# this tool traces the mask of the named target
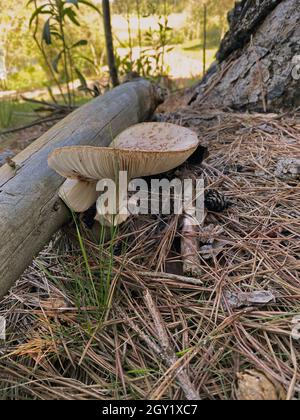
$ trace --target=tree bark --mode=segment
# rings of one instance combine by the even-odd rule
[[[52,236],[63,224],[69,220],[70,214],[68,210],[57,195],[58,190],[65,180],[48,167],[47,158],[50,152],[59,147],[77,145],[108,146],[114,137],[129,126],[147,120],[155,110],[158,101],[155,88],[151,83],[142,79],[134,82],[125,84],[94,100],[78,109],[56,125],[7,164],[0,169],[0,235],[1,239],[0,256],[0,298],[4,295],[32,261],[34,257],[50,240]]]
[[[300,48],[299,44],[300,34],[300,0],[242,0],[229,15],[230,29],[223,40],[217,55],[217,62],[213,64],[203,79],[195,88],[190,103],[197,107],[201,105],[235,109],[236,110],[277,111],[289,109],[300,105],[300,56]]]
[[[111,21],[111,16],[109,0],[102,0],[103,18],[105,34],[106,44],[107,57],[110,75],[111,80],[114,87],[118,86],[119,84],[118,72],[117,70],[115,56],[114,52],[113,39]]]

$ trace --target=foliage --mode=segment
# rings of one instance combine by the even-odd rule
[[[165,54],[173,50],[173,47],[168,47],[168,42],[167,33],[172,29],[159,22],[159,29],[149,29],[145,35],[144,39],[147,44],[152,46],[140,49],[139,57],[136,60],[132,59],[132,55],[130,52],[123,58],[117,55],[117,64],[122,75],[132,72],[136,72],[145,77],[156,77],[165,75],[169,70],[165,63]]]
[[[215,34],[218,33],[217,39],[214,40],[215,44],[214,45],[218,44],[223,37],[227,29],[227,15],[228,11],[232,9],[236,0],[224,0],[220,1],[210,0],[189,0],[190,17],[188,35],[190,39],[196,38],[200,38],[203,28],[203,15],[204,17],[203,9],[205,5],[207,9],[208,23],[208,31],[214,28]],[[209,36],[210,43],[212,40]]]
[[[75,75],[85,84],[85,78],[76,66],[76,52],[78,48],[86,46],[89,42],[85,39],[80,39],[74,42],[71,32],[73,26],[79,27],[80,23],[78,13],[80,5],[85,5],[100,13],[98,9],[91,3],[85,0],[45,0],[39,7],[36,0],[29,0],[28,5],[33,3],[34,9],[29,24],[33,31],[33,36],[38,47],[42,55],[50,77],[50,82],[54,82],[59,89],[65,103],[70,106],[74,106],[74,92],[73,87]],[[67,95],[64,94],[62,83],[66,84]],[[38,32],[41,31],[41,39],[39,39]],[[41,23],[41,17],[46,17],[44,18]]]
[[[187,0],[166,0],[165,2],[160,0],[134,0],[129,2],[130,4],[130,13],[136,13],[137,9],[137,2],[141,15],[146,16],[153,14],[162,14],[166,3],[169,10],[172,10],[173,13],[179,13],[183,12],[187,5]],[[113,5],[113,9],[114,13],[121,14],[125,14],[127,10],[127,6],[126,1],[122,0],[114,0]]]
[[[53,24],[59,26],[59,22],[46,13],[50,9],[46,7],[36,14],[31,24],[31,31],[28,31],[28,23],[34,11],[47,4],[57,5],[57,0],[32,0],[27,8],[26,2],[9,0],[0,0],[1,13],[0,20],[0,55],[4,56],[7,73],[7,81],[3,84],[2,89],[25,90],[48,86],[61,91],[59,98],[68,103],[67,83],[70,89],[71,102],[74,102],[73,80],[79,80],[84,88],[83,80],[98,79],[103,86],[107,83],[103,77],[107,63],[104,51],[104,34],[99,11],[83,2],[61,0],[60,4],[63,9],[70,9],[64,17],[64,37],[67,47],[67,72],[65,70],[62,40],[58,34],[48,33]],[[136,71],[145,76],[152,76],[169,73],[165,57],[172,46],[182,54],[199,60],[199,68],[203,38],[203,29],[202,25],[204,0],[113,0],[112,5],[114,34],[120,73],[124,74],[130,71]],[[215,51],[227,27],[226,18],[227,12],[233,4],[235,0],[225,0],[221,2],[206,0],[208,14],[207,37],[207,48]],[[183,45],[190,41],[195,41],[195,48],[186,50]],[[87,41],[86,45],[82,44],[71,48],[79,40]],[[129,17],[128,31],[123,25]],[[118,27],[118,18],[123,19],[122,23]],[[70,55],[72,63],[68,63]],[[165,30],[167,26],[173,29]],[[127,53],[123,51],[126,47]]]
[[[7,83],[7,88],[15,90],[19,92],[25,91],[32,88],[43,88],[47,82],[45,82],[45,71],[43,67],[40,63],[38,57],[34,58],[34,62],[31,64],[24,65],[20,71],[14,71],[9,73]]]
[[[13,118],[14,108],[14,102],[9,99],[5,99],[7,100],[0,101],[0,129],[2,129],[6,128],[10,126]]]
[[[163,0],[163,11],[158,16],[157,28],[150,28],[143,34],[140,29],[141,9],[143,2],[136,1],[137,10],[137,14],[139,21],[138,46],[139,44],[139,57],[133,60],[133,46],[130,28],[128,23],[128,43],[129,51],[127,55],[122,59],[118,56],[118,64],[121,75],[131,72],[136,72],[145,77],[155,77],[162,76],[168,73],[168,68],[165,63],[165,54],[172,51],[173,47],[170,47],[171,41],[170,35],[173,29],[169,26],[167,1]],[[153,2],[151,4],[152,13],[159,11],[159,9],[155,10]],[[128,21],[130,23],[128,14],[130,9],[128,7],[127,12],[127,17]]]
[[[23,57],[25,56],[28,63],[28,59],[27,48],[30,43],[30,37],[25,32],[24,22],[26,21],[26,12],[22,3],[11,0],[0,0],[0,8],[1,12],[0,17],[0,72],[1,84],[0,88],[8,88],[7,79],[9,75],[9,70],[14,71],[17,66],[23,61]]]

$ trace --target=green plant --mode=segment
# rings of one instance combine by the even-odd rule
[[[50,78],[50,82],[55,84],[58,88],[65,103],[70,107],[74,105],[74,91],[73,86],[75,75],[81,80],[85,80],[82,74],[75,64],[76,58],[76,50],[88,44],[87,40],[81,39],[74,42],[71,31],[73,27],[79,27],[80,23],[78,15],[78,11],[81,4],[93,9],[101,14],[98,8],[91,3],[85,0],[45,0],[39,7],[36,0],[29,0],[28,5],[33,3],[35,8],[30,20],[30,27],[33,28],[33,36],[39,50],[43,57]],[[64,94],[62,83],[66,83],[66,95]],[[41,32],[41,38],[38,36]]]
[[[98,240],[98,244],[90,248],[86,246],[85,241],[84,228],[77,219],[76,215],[72,214],[75,225],[80,251],[78,262],[80,264],[82,274],[78,276],[74,273],[70,275],[74,278],[78,297],[78,303],[82,304],[84,298],[86,306],[96,306],[99,310],[100,319],[103,317],[110,306],[112,282],[114,275],[113,271],[114,261],[114,250],[116,239],[118,236],[118,227],[111,227],[108,233],[105,227],[99,224],[99,231],[97,234]],[[109,240],[107,240],[107,232],[109,235]]]
[[[166,75],[169,71],[168,67],[165,62],[166,53],[171,52],[174,48],[169,46],[169,34],[172,30],[168,23],[168,16],[161,17],[160,15],[158,25],[158,29],[151,30],[151,28],[147,31],[145,36],[145,40],[148,44],[153,46],[150,50],[144,50],[144,54],[149,54],[150,59],[152,59],[154,63],[154,72],[153,76],[162,76]]]
[[[7,128],[11,125],[14,113],[14,102],[10,99],[6,99],[0,102],[0,129]]]
[[[128,45],[129,51],[127,55],[122,58],[117,55],[117,64],[121,74],[125,74],[131,72],[136,72],[144,77],[157,77],[167,75],[169,69],[165,62],[165,57],[167,53],[173,50],[172,46],[170,47],[171,40],[170,36],[173,30],[169,25],[168,17],[167,4],[165,0],[164,5],[164,12],[158,16],[158,21],[157,28],[154,29],[150,28],[143,34],[139,28],[138,33],[139,56],[137,59],[133,60],[133,42],[130,27],[130,22],[129,13],[127,10],[128,34]],[[138,7],[138,22],[140,19],[140,10]],[[154,13],[154,7],[152,4],[152,13]],[[136,7],[140,6],[139,2]]]
[[[131,72],[136,72],[141,75],[145,77],[151,77],[153,73],[153,64],[150,56],[147,49],[143,49],[140,54],[139,58],[133,60],[130,53],[126,54],[124,57],[120,57],[116,51],[116,65],[119,71],[120,75],[125,75]]]

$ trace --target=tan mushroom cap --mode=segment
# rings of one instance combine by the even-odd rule
[[[48,160],[49,166],[66,178],[92,182],[102,179],[115,179],[119,171],[127,171],[129,179],[138,177],[154,175],[168,171],[182,164],[196,149],[198,145],[198,138],[196,134],[190,130],[182,127],[167,123],[145,123],[133,126],[121,133],[113,142],[110,147],[75,146],[60,148],[51,153]]]
[[[49,156],[48,161],[49,166],[62,176],[68,179],[60,190],[59,195],[74,212],[84,212],[97,201],[96,182],[103,179],[111,179],[117,182],[120,171],[127,171],[128,182],[134,178],[156,175],[170,170],[180,165],[188,159],[199,145],[197,134],[190,130],[170,123],[143,123],[131,127],[117,136],[109,147],[77,146],[65,147],[54,150]]]
[[[117,136],[112,143],[110,147],[115,147],[123,149],[130,149],[155,152],[184,152],[197,147],[199,142],[196,134],[189,129],[170,123],[157,123],[141,123],[130,127]]]

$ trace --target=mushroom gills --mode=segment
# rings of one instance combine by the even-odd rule
[[[186,128],[167,123],[142,123],[129,128],[116,137],[110,147],[77,146],[60,148],[51,153],[48,159],[48,164],[58,173],[68,179],[60,190],[59,195],[68,206],[75,212],[87,211],[97,200],[98,214],[98,219],[102,224],[114,225],[122,223],[129,217],[128,209],[116,209],[116,214],[105,214],[103,201],[96,190],[97,181],[105,179],[114,180],[118,186],[119,171],[127,171],[128,183],[134,178],[146,176],[151,176],[166,172],[183,164],[195,151],[199,145],[198,136],[192,131]]]

